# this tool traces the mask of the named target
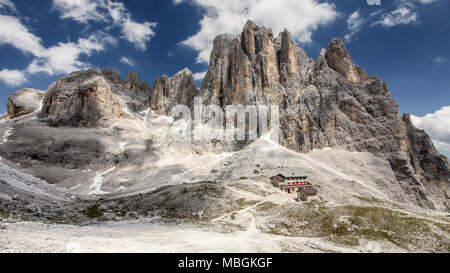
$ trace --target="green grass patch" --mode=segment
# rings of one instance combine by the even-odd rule
[[[281,235],[313,237],[324,237],[331,241],[351,246],[359,245],[358,238],[362,239],[389,242],[401,248],[413,251],[425,249],[431,252],[447,252],[450,244],[447,236],[440,235],[449,233],[450,226],[443,223],[436,223],[425,219],[412,217],[404,213],[381,207],[373,206],[361,206],[349,205],[337,207],[322,206],[313,203],[307,204],[295,204],[275,207],[270,205],[258,205],[258,213],[265,215],[272,215],[270,221],[271,227],[268,232]]]
[[[241,209],[245,209],[247,207],[253,206],[257,204],[258,202],[254,200],[249,200],[244,198],[240,198],[234,201],[234,203]]]
[[[8,219],[10,216],[10,211],[8,211],[2,208],[0,208],[0,217],[4,219]]]
[[[83,214],[92,219],[98,218],[102,216],[103,216],[103,211],[102,213],[99,209],[99,205],[93,205],[82,211]]]
[[[366,203],[373,204],[378,204],[376,205],[382,204],[382,201],[373,197],[365,197],[354,195],[352,195],[353,197],[358,199]]]
[[[257,211],[260,212],[265,212],[274,208],[278,207],[280,206],[272,202],[265,202],[257,206]]]

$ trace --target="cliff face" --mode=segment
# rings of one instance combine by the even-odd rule
[[[27,88],[23,88],[13,93],[9,98],[7,103],[7,107],[8,111],[7,116],[10,120],[33,112],[39,109],[41,101],[44,95],[43,91]]]
[[[412,166],[414,170],[414,174],[419,177],[420,181],[424,183],[429,190],[436,193],[443,193],[446,199],[445,205],[450,209],[449,172],[447,158],[438,153],[431,139],[425,131],[415,128],[411,121],[410,116],[405,114],[403,120],[406,126],[407,134],[407,148],[405,152],[409,158],[409,162]]]
[[[52,126],[89,127],[101,127],[108,126],[112,120],[123,117],[126,114],[122,108],[126,107],[133,111],[141,111],[148,108],[148,97],[150,96],[151,90],[148,83],[141,82],[137,74],[132,72],[122,81],[118,72],[108,69],[103,69],[99,71],[92,69],[85,71],[75,72],[64,78],[62,78],[50,85],[45,95],[41,112],[40,117]]]
[[[123,81],[117,71],[105,69],[99,71],[92,69],[91,70],[75,72],[64,78],[60,79],[49,87],[44,98],[42,110],[39,116],[53,126],[88,127],[107,127],[113,120],[124,117],[127,113],[124,108],[137,113],[150,108],[159,114],[170,114],[172,108],[178,104],[191,105],[198,91],[193,79],[192,72],[187,69],[179,72],[171,78],[164,76],[156,79],[153,92],[147,82],[142,82],[137,73],[131,71]]]
[[[75,72],[51,85],[45,95],[39,117],[51,126],[86,127],[108,127],[112,122],[127,116],[140,116],[139,112],[150,108],[158,114],[168,115],[176,104],[181,104],[192,107],[194,97],[201,96],[204,104],[218,105],[224,109],[228,105],[278,105],[280,109],[280,144],[292,150],[306,153],[313,150],[330,147],[349,151],[366,152],[388,160],[399,186],[411,202],[426,208],[450,209],[450,177],[447,158],[438,153],[428,135],[424,132],[415,128],[407,115],[401,117],[397,104],[392,97],[387,85],[378,77],[371,77],[354,63],[344,43],[338,39],[333,39],[327,49],[323,49],[316,60],[308,57],[304,50],[298,47],[287,30],[275,37],[270,29],[258,26],[249,21],[240,35],[220,35],[215,39],[208,70],[199,91],[195,85],[191,71],[185,69],[172,77],[162,76],[156,80],[152,91],[147,83],[141,81],[136,73],[129,73],[125,80],[121,79],[118,72],[108,69]],[[38,154],[49,147],[53,149],[52,143],[31,154],[32,148],[26,146],[28,142],[20,143],[18,138],[7,145],[16,145],[25,151],[20,151],[14,146],[11,158],[35,158],[45,161],[56,157]],[[13,95],[9,107],[11,118],[34,111],[39,98],[32,97],[32,106],[23,111],[18,106],[21,102]],[[248,142],[221,143],[214,141],[210,143],[203,143],[197,147],[220,146],[225,150],[242,149]],[[83,149],[97,151],[95,158],[100,158],[104,146],[94,149],[82,143]],[[94,161],[94,156],[87,155],[82,162],[87,165]],[[68,156],[67,162],[72,163],[74,156]],[[28,132],[29,139],[35,138],[34,133]],[[23,130],[32,127],[24,126]]]
[[[280,106],[281,132],[280,138],[281,144],[291,149],[302,152],[329,147],[333,147],[353,151],[367,152],[388,158],[400,184],[405,192],[422,207],[434,208],[433,204],[427,197],[427,193],[439,196],[443,203],[447,204],[448,191],[450,187],[447,159],[438,153],[425,132],[417,130],[407,118],[401,118],[397,104],[393,99],[386,84],[379,77],[369,77],[360,66],[355,65],[343,42],[338,39],[332,39],[327,50],[323,50],[316,61],[308,57],[305,52],[296,45],[287,30],[274,37],[270,29],[256,26],[249,20],[240,36],[222,35],[216,38],[211,55],[210,65],[201,87],[200,92],[206,104],[217,104],[223,107],[230,104],[271,104]]]
[[[164,76],[158,78],[155,81],[153,93],[150,99],[150,106],[156,113],[169,115],[174,106],[180,104],[190,106],[192,106],[193,101],[198,91],[193,78],[192,72],[188,69],[184,69],[171,78]]]
[[[152,91],[150,87],[148,82],[142,82],[136,72],[129,72],[125,79],[122,83],[122,93],[132,100],[132,103],[129,103],[129,107],[134,111],[140,111],[144,110],[148,108],[148,103],[147,101],[150,96]]]

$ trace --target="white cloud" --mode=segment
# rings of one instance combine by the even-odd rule
[[[448,143],[435,140],[433,140],[433,142],[437,150],[442,154],[443,154],[449,158],[450,158],[450,144]]]
[[[205,78],[206,72],[206,71],[202,72],[198,72],[193,74],[194,81],[195,80],[203,80],[204,76]]]
[[[441,63],[445,62],[445,58],[440,56],[439,56],[432,58],[433,62],[437,63]]]
[[[372,25],[381,25],[385,27],[391,27],[399,25],[404,25],[417,23],[418,19],[418,14],[415,10],[414,5],[407,3],[401,5],[395,10],[381,16],[381,19],[373,23]]]
[[[44,72],[51,75],[60,74],[67,74],[77,70],[87,69],[90,65],[80,60],[81,55],[89,56],[94,52],[99,52],[104,51],[106,46],[110,45],[114,45],[117,43],[115,39],[107,34],[100,32],[96,34],[92,34],[88,39],[80,38],[76,43],[70,42],[64,43],[60,43],[47,49],[46,50],[44,55],[37,58],[31,63],[26,71],[32,74],[40,72]]]
[[[422,117],[411,115],[411,119],[414,125],[418,128],[425,130],[430,136],[433,140],[436,146],[441,152],[445,153],[446,148],[449,156],[450,154],[450,106],[446,106],[437,111],[433,113],[428,114]]]
[[[118,2],[107,0],[104,5],[108,12],[108,15],[112,18],[112,22],[116,25],[121,27],[123,35],[125,35],[121,37],[134,44],[135,48],[141,50],[145,50],[147,44],[155,34],[154,29],[158,23],[152,22],[148,22],[138,23],[131,19],[131,13],[129,13],[122,2]]]
[[[0,0],[0,9],[2,9],[6,8],[10,10],[10,11],[17,12],[17,11],[14,4],[9,0]]]
[[[155,35],[154,30],[157,23],[149,22],[138,23],[131,19],[131,14],[126,8],[122,2],[109,0],[55,0],[53,2],[55,9],[59,11],[62,19],[71,19],[81,23],[87,24],[91,21],[97,22],[101,22],[121,28],[123,35],[122,37],[132,43],[138,50],[145,50],[147,42]]]
[[[362,18],[360,13],[359,10],[357,10],[350,15],[347,21],[347,25],[348,27],[349,33],[344,37],[346,42],[349,43],[354,36],[355,35],[360,31],[365,21],[364,18]]]
[[[28,67],[24,71],[14,70],[3,70],[2,75],[0,79],[11,86],[16,86],[26,81],[26,74],[34,74],[40,72],[44,72],[50,75],[68,73],[89,67],[90,65],[80,60],[81,55],[89,56],[94,52],[104,51],[107,45],[116,45],[117,41],[114,37],[103,32],[97,32],[91,35],[87,38],[79,38],[77,42],[73,42],[59,43],[48,48],[44,47],[40,38],[30,32],[28,28],[16,17],[0,15],[0,20],[3,24],[0,24],[0,45],[4,44],[8,44],[20,50],[25,53],[32,55],[34,59]]]
[[[53,0],[53,4],[55,9],[59,11],[61,14],[60,18],[63,19],[69,19],[69,18],[81,23],[86,23],[89,21],[106,21],[107,19],[104,13],[98,11],[103,5],[103,0]]]
[[[251,19],[256,23],[272,28],[275,34],[281,31],[285,28],[289,28],[295,40],[302,43],[309,43],[313,32],[318,26],[327,24],[333,21],[337,15],[334,5],[324,2],[322,3],[316,0],[280,0],[276,1],[270,0],[249,0],[245,1],[237,0],[174,0],[175,5],[185,1],[196,5],[200,7],[204,10],[204,15],[200,22],[200,31],[196,34],[183,41],[183,44],[193,48],[199,52],[197,59],[198,62],[208,62],[213,41],[216,36],[220,34],[229,33],[238,34],[242,29],[247,19]]]
[[[18,18],[11,16],[0,15],[0,45],[5,44],[9,44],[22,51],[22,52],[34,54],[32,55],[37,56],[41,56],[45,52],[45,48],[41,45],[41,39],[30,32],[27,27],[22,24]]]
[[[367,0],[366,3],[371,6],[375,6],[373,5],[380,6],[381,4],[381,0]]]
[[[129,41],[134,44],[137,49],[144,50],[146,49],[146,44],[155,34],[152,28],[156,26],[156,23],[145,22],[141,24],[135,22],[128,18],[123,23],[123,29],[124,37]]]
[[[27,79],[24,73],[18,70],[12,70],[4,69],[0,71],[0,80],[4,81],[7,85],[11,87],[15,87],[20,85],[26,82]]]
[[[9,0],[0,0],[0,9],[8,9],[13,12],[17,12],[17,11],[14,4]]]
[[[134,66],[134,62],[131,59],[124,56],[119,60],[119,62],[130,66]]]
[[[427,4],[432,3],[438,0],[417,0],[422,4]]]

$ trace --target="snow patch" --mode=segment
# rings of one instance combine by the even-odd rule
[[[125,151],[125,147],[128,143],[129,145],[129,142],[123,142],[119,143],[120,149],[123,151],[121,152]]]
[[[110,172],[116,168],[114,167],[112,167],[112,168],[100,174],[99,172],[96,172],[96,176],[93,179],[93,181],[89,189],[89,195],[98,195],[107,194],[110,192],[102,191],[101,189],[103,182],[103,175],[104,175]]]
[[[181,172],[183,173],[176,174],[172,174],[171,177],[171,183],[178,183],[182,182],[183,178],[189,174],[191,173],[189,172]]]
[[[109,193],[101,190],[101,189],[103,181],[103,178],[101,174],[97,172],[96,171],[96,176],[94,177],[93,182],[89,189],[90,190],[88,194],[93,195],[97,195],[105,194]]]
[[[44,98],[45,98],[43,95],[42,100],[41,98],[38,108],[32,113],[39,113],[41,110],[43,106]]]
[[[0,144],[3,144],[8,142],[10,140],[8,139],[14,132],[14,128],[10,127],[11,128],[8,128],[5,132],[3,136],[2,141]]]
[[[69,190],[74,190],[82,186],[82,184],[79,184],[75,186],[70,188]]]
[[[312,151],[314,152],[321,151],[332,151],[332,148],[328,147],[324,147],[326,148],[319,149],[315,149],[315,147]]]
[[[125,188],[127,187],[121,186],[114,192],[119,192],[125,190],[127,189]]]
[[[152,119],[152,122],[155,123],[165,122],[169,124],[170,125],[174,123],[174,119],[172,117],[164,116],[166,115],[161,115],[154,119]]]
[[[124,106],[123,111],[126,113],[132,116],[136,117],[140,118],[138,117],[143,118],[131,112],[125,107]],[[132,119],[132,123],[141,131],[143,131],[143,127],[142,127],[134,121]]]
[[[213,153],[213,155],[216,159],[221,160],[227,159],[227,158],[231,157],[237,153],[234,152],[222,152],[224,153],[216,154]]]
[[[143,122],[146,123],[148,118],[148,116],[150,112],[151,109],[149,107],[148,109],[139,113],[139,115],[141,115],[143,119]]]

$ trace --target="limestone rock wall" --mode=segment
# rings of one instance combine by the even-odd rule
[[[7,111],[8,109],[7,118],[9,119],[13,119],[33,112],[39,109],[41,101],[44,95],[43,91],[27,88],[23,88],[13,93],[9,98],[7,104]]]
[[[448,203],[449,176],[447,159],[438,153],[426,133],[416,129],[408,119],[400,115],[398,106],[392,97],[387,85],[378,77],[371,77],[360,67],[355,65],[343,42],[338,39],[333,39],[326,50],[322,50],[316,62],[295,44],[287,29],[274,38],[271,30],[256,25],[248,20],[241,35],[222,35],[217,37],[211,54],[210,65],[200,91],[205,104],[217,104],[223,107],[230,104],[263,104],[280,106],[281,131],[280,136],[281,144],[290,149],[302,152],[331,147],[353,151],[367,152],[388,158],[401,186],[414,202],[424,207],[433,208]],[[439,199],[438,204],[429,200],[428,195]]]
[[[184,69],[172,77],[163,76],[156,79],[154,84],[153,93],[150,99],[150,106],[156,113],[169,115],[174,106],[180,104],[191,107],[198,90],[194,82],[193,76],[191,71],[187,69]]]
[[[127,114],[122,109],[127,108],[135,112],[144,110],[148,108],[148,99],[152,93],[148,83],[141,81],[136,73],[130,72],[124,81],[121,79],[119,73],[116,71],[104,68],[99,71],[93,69],[71,73],[68,77],[62,78],[50,85],[44,99],[42,110],[39,117],[46,121],[52,126],[91,127],[101,127],[108,126],[112,120],[123,117]]]

